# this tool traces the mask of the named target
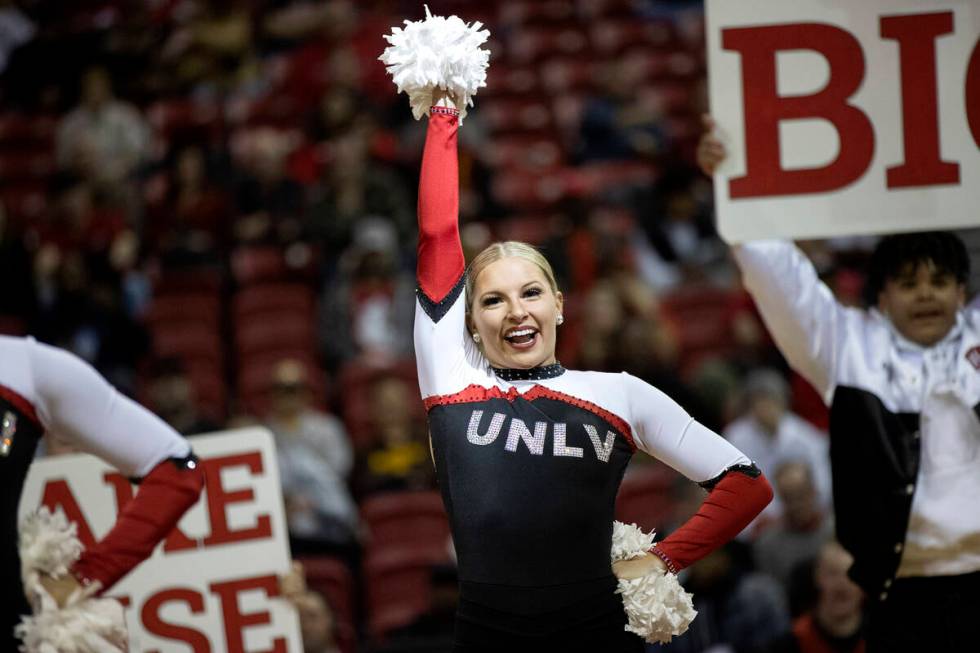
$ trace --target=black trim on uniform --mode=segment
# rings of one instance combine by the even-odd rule
[[[199,458],[191,451],[186,457],[171,457],[167,459],[179,470],[183,471],[195,469],[199,464]],[[143,479],[143,477],[130,477],[129,480],[132,484],[139,485]]]
[[[539,380],[553,378],[557,377],[563,374],[566,370],[561,364],[557,362],[553,364],[524,369],[500,368],[492,367],[495,374],[500,378],[506,381],[529,380]]]
[[[421,306],[426,314],[434,323],[438,323],[442,319],[459,296],[465,285],[466,274],[463,274],[443,299],[439,302],[435,302],[424,293],[421,288],[416,288],[416,294]]]
[[[734,465],[726,469],[715,477],[699,483],[699,486],[709,491],[713,490],[716,485],[728,474],[732,472],[741,473],[751,478],[758,478],[761,474],[761,470],[753,463],[748,465],[742,464]]]

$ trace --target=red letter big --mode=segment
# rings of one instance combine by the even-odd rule
[[[881,37],[899,41],[903,118],[905,163],[887,169],[887,184],[889,188],[959,183],[959,165],[941,160],[939,148],[937,82],[935,38],[953,31],[953,12],[881,17],[880,21]]]
[[[837,189],[855,181],[868,169],[874,150],[874,136],[871,123],[864,113],[847,102],[864,78],[864,57],[859,42],[849,33],[832,25],[808,23],[725,29],[721,35],[724,49],[739,51],[742,60],[743,100],[747,175],[730,181],[730,198],[736,198],[813,193]],[[833,124],[839,134],[840,150],[835,160],[824,167],[798,170],[785,170],[781,167],[778,126],[781,120],[821,117]],[[776,52],[802,49],[817,51],[826,58],[830,69],[829,81],[825,88],[815,94],[803,96],[780,96],[777,91]]]

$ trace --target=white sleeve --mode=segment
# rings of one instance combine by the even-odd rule
[[[795,245],[787,241],[757,241],[733,247],[733,254],[742,271],[744,284],[756,302],[765,323],[780,350],[792,367],[816,388],[828,403],[836,383],[837,365],[846,330],[847,309],[838,303],[829,288],[820,281],[812,264]]]
[[[752,464],[750,460],[729,442],[695,420],[679,405],[660,390],[629,374],[623,373],[629,400],[631,422],[635,444],[640,449],[663,462],[693,481],[700,483],[715,478],[732,466]]]
[[[465,322],[465,296],[461,289],[457,296],[450,298],[451,305],[439,319],[434,319],[422,304],[424,300],[417,295],[414,328],[414,342],[419,382],[422,398],[452,394],[466,386],[473,377],[473,370],[482,368],[485,363],[482,354],[468,335]]]
[[[151,412],[121,394],[88,364],[66,351],[31,341],[29,348],[29,357],[36,396],[36,409],[45,428],[74,445],[107,461],[127,476],[142,477],[161,461],[171,457],[186,457],[190,452],[190,446],[184,438]]]

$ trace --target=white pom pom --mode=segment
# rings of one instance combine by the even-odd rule
[[[45,610],[35,616],[25,616],[15,630],[15,635],[23,641],[22,650],[29,653],[122,653],[127,650],[128,633],[126,629],[123,609],[120,603],[112,599],[85,598],[76,603],[60,609]]]
[[[19,531],[19,543],[22,571],[35,570],[57,577],[66,574],[71,565],[79,558],[83,548],[77,536],[77,525],[68,521],[60,507],[56,512],[52,513],[45,505],[36,512],[28,515],[22,520]]]
[[[405,21],[405,28],[394,27],[391,34],[384,37],[390,44],[379,58],[385,64],[399,91],[408,94],[414,117],[419,119],[426,114],[433,103],[433,91],[437,89],[445,90],[460,103],[460,122],[465,118],[467,106],[473,106],[472,98],[480,87],[485,86],[490,51],[479,47],[489,38],[489,32],[478,22],[468,25],[455,15],[449,17],[433,16],[425,6],[426,18],[421,21]]]
[[[628,525],[618,521],[614,521],[613,530],[612,555],[613,562],[630,559],[643,556],[652,548],[655,535],[655,530],[646,535],[634,522]]]
[[[628,620],[627,631],[635,633],[650,643],[667,643],[674,637],[684,633],[697,614],[693,607],[692,595],[682,588],[674,574],[656,572],[634,580],[619,579],[617,593],[621,593]],[[613,527],[613,538],[611,556],[613,562],[641,557],[652,549],[655,532],[645,533],[635,524],[627,525],[615,520]]]
[[[60,608],[41,583],[41,574],[57,577],[64,576],[80,556],[84,548],[77,537],[77,525],[69,521],[60,509],[53,513],[46,506],[22,519],[19,530],[19,544],[22,576],[25,592],[33,604],[35,616],[25,616],[14,632],[23,641],[22,650],[28,653],[120,653],[126,650],[127,634],[122,606],[116,600],[91,598],[101,589],[99,583],[93,583],[69,596],[66,607]]]
[[[698,613],[693,609],[692,595],[682,588],[674,574],[657,572],[634,580],[619,580],[617,592],[622,595],[625,609],[628,619],[627,631],[635,633],[650,643],[668,643],[674,637],[684,633]]]

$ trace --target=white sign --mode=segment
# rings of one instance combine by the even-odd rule
[[[297,614],[287,600],[278,597],[278,577],[288,570],[290,557],[279,475],[271,433],[261,428],[251,428],[192,438],[191,442],[204,467],[207,484],[200,501],[186,513],[175,530],[158,546],[153,555],[111,589],[110,595],[125,603],[131,653],[183,652],[204,653],[302,653]],[[129,482],[101,460],[88,455],[68,455],[37,460],[29,470],[20,505],[20,517],[43,504],[53,508],[60,505],[77,525],[83,542],[101,538],[113,526],[120,505],[132,498],[133,489]]]
[[[777,237],[803,238],[980,226],[980,1],[963,0],[707,0],[707,29],[711,110],[730,155],[715,175],[715,194],[720,233],[730,242]]]

